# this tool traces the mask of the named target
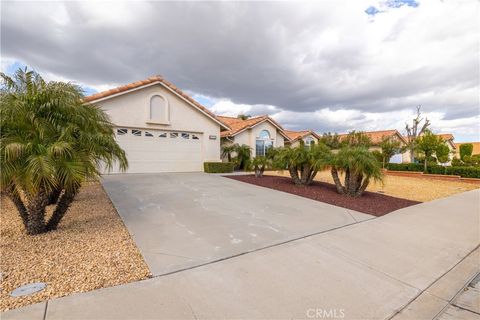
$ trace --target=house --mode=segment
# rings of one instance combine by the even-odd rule
[[[289,141],[286,143],[292,147],[295,147],[299,145],[301,140],[303,140],[305,146],[310,146],[311,143],[318,143],[320,136],[313,131],[311,130],[298,131],[284,130],[285,134],[289,137]]]
[[[457,148],[454,142],[454,137],[452,134],[448,133],[443,133],[445,134],[438,134],[435,136],[440,137],[441,137],[445,143],[448,147],[450,151],[449,157],[449,161],[445,163],[442,164],[445,165],[450,165],[453,158],[457,150]],[[409,159],[408,160],[403,162],[410,162],[410,151],[408,150],[404,153],[405,157],[405,160]],[[403,137],[406,139],[407,141],[407,137]]]
[[[121,148],[125,150],[129,163],[128,173],[176,172],[189,171],[203,171],[203,161],[220,161],[220,141],[221,131],[232,129],[207,109],[160,76],[150,78],[86,97],[84,101],[94,104],[102,108],[109,116],[115,127],[116,138]],[[272,129],[266,122],[265,129]],[[276,131],[272,131],[274,139]]]
[[[459,158],[460,160],[460,146],[463,144],[472,144],[473,146],[472,155],[479,155],[480,153],[480,142],[464,142],[462,143],[455,143],[456,148],[456,152],[455,157]]]
[[[376,150],[381,152],[380,144],[384,138],[389,138],[395,141],[399,141],[401,147],[406,147],[407,143],[406,139],[400,134],[398,130],[393,129],[391,130],[371,131],[365,132],[361,132],[370,138],[372,145],[368,150],[372,151]],[[391,158],[389,162],[394,163],[406,163],[410,162],[409,151],[405,151],[404,153],[395,155]],[[348,134],[339,134],[338,136],[341,141],[347,138]]]
[[[252,157],[265,155],[267,149],[271,147],[283,147],[286,141],[290,140],[282,128],[277,122],[267,115],[263,115],[250,118],[244,120],[236,117],[218,116],[217,119],[218,119],[230,128],[230,129],[221,132],[222,145],[237,144],[250,146],[252,151]]]

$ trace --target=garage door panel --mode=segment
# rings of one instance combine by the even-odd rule
[[[157,130],[149,130],[120,128],[117,132],[117,141],[122,149],[125,150],[129,164],[129,168],[127,172],[132,173],[177,172],[203,171],[202,150],[202,135],[197,133],[183,132],[168,132]],[[146,135],[147,132],[153,136]]]

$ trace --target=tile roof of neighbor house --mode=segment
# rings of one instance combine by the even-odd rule
[[[231,128],[231,130],[221,132],[221,137],[230,137],[235,135],[245,130],[253,127],[265,121],[268,121],[275,125],[280,131],[282,135],[288,139],[290,139],[285,133],[284,129],[280,126],[277,122],[267,115],[262,115],[260,116],[252,117],[245,120],[236,117],[222,116],[217,116],[218,119],[223,122]]]
[[[463,144],[472,144],[473,146],[472,155],[475,155],[480,154],[480,142],[463,142],[461,143],[455,143],[455,145],[459,153],[460,147]]]
[[[228,125],[224,123],[213,113],[205,107],[186,94],[176,86],[159,75],[143,80],[135,82],[108,90],[88,96],[83,99],[86,102],[91,102],[119,94],[125,93],[131,90],[137,89],[142,87],[156,83],[160,83],[189,102],[209,116],[221,124],[226,128],[224,129],[229,129]]]
[[[383,137],[390,137],[394,135],[397,135],[405,143],[407,142],[405,138],[398,131],[398,130],[393,129],[391,130],[372,131],[366,132],[361,132],[363,133],[370,137],[372,144],[379,144],[382,140]],[[349,134],[338,134],[339,138],[342,139],[346,138]]]
[[[290,138],[291,142],[292,142],[298,139],[302,139],[304,137],[308,135],[312,135],[318,139],[321,137],[313,131],[311,130],[296,131],[288,130],[284,130],[285,134]]]

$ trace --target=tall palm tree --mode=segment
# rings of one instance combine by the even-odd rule
[[[124,151],[119,147],[114,138],[113,126],[104,112],[96,106],[84,104],[82,90],[74,84],[59,82],[45,82],[37,72],[19,69],[12,77],[0,73],[3,83],[1,88],[0,121],[2,130],[0,136],[1,188],[14,203],[29,234],[37,234],[56,229],[69,207],[83,182],[87,179],[97,179],[100,174],[100,165],[109,169],[118,164],[121,170],[126,170],[128,163]],[[50,219],[45,222],[45,211],[47,204],[55,202],[56,206]]]
[[[383,177],[379,162],[378,162],[373,154],[365,147],[358,146],[356,147],[344,147],[336,154],[332,155],[331,166],[331,173],[338,193],[356,197],[360,196],[367,187],[372,179],[376,181],[382,181]],[[344,173],[344,184],[341,183],[339,173]]]

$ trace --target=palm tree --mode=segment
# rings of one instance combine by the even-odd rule
[[[222,155],[221,153],[222,158],[227,158],[228,162],[232,162],[232,155],[235,151],[238,145],[234,144],[229,144],[231,145],[223,145],[222,148]]]
[[[251,158],[251,149],[248,145],[242,144],[244,145],[235,144],[234,152],[236,153],[235,162],[236,160],[237,168],[240,169],[245,169],[248,165],[249,162]]]
[[[296,185],[307,185],[311,184],[319,170],[324,169],[330,162],[331,152],[328,147],[321,143],[317,144],[313,144],[307,149],[301,139],[300,144],[296,147],[293,148],[289,147],[278,148],[278,149],[274,157],[274,164],[276,168],[281,169],[288,169],[288,170],[293,181]]]
[[[83,182],[87,179],[97,179],[100,174],[100,166],[110,169],[117,163],[122,171],[127,168],[128,164],[124,151],[119,147],[114,138],[113,126],[104,112],[96,106],[84,104],[82,100],[83,94],[79,87],[70,83],[54,82],[45,82],[39,74],[33,71],[19,69],[12,78],[2,73],[3,84],[1,89],[0,116],[2,130],[0,136],[1,188],[16,206],[28,234],[37,234],[56,229],[69,207]],[[45,222],[45,211],[47,204],[57,203],[51,218]]]
[[[365,147],[358,146],[356,147],[344,147],[336,154],[332,155],[331,166],[331,173],[338,193],[356,197],[360,196],[368,186],[371,179],[382,182],[383,176],[379,163],[373,154]],[[345,177],[343,186],[340,180],[339,172],[344,173]]]

